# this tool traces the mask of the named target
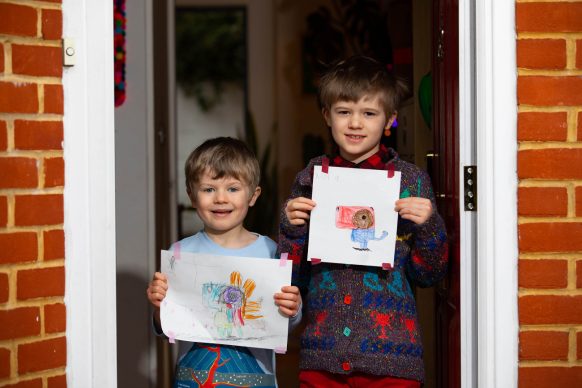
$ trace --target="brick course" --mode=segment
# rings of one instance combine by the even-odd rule
[[[65,163],[63,156],[64,131],[63,126],[64,102],[62,54],[61,42],[63,27],[61,0],[29,1],[0,0],[0,281],[0,388],[66,388],[66,319],[64,299],[65,286],[63,212],[64,175]]]
[[[65,282],[65,256],[63,224],[64,220],[63,203],[65,162],[63,156],[64,131],[63,126],[64,103],[62,51],[63,12],[60,0],[26,1],[0,0],[0,281],[0,387],[25,388],[66,388],[66,309],[64,304]]]
[[[66,341],[64,336],[59,338],[24,344],[18,346],[18,372],[22,374],[26,373],[46,370],[64,367],[66,360]]]
[[[26,308],[19,308],[11,310],[0,310],[0,327],[2,327],[2,331],[0,331],[0,340],[14,339],[17,338],[34,336],[40,334],[40,311],[38,307],[28,307]]]
[[[545,1],[516,0],[517,53],[518,151],[517,159],[519,184],[518,193],[518,239],[520,259],[518,272],[519,286],[518,309],[520,328],[518,387],[523,388],[568,387],[582,386],[582,368],[579,363],[582,353],[582,338],[579,327],[582,323],[582,296],[578,293],[582,285],[582,221],[582,185],[578,184],[582,177],[582,93],[582,78],[579,73],[582,66],[582,1]]]
[[[65,278],[64,267],[55,267],[49,268],[23,270],[17,272],[17,300],[24,300],[47,297],[60,296],[64,296],[65,283],[64,282]]]
[[[565,332],[533,331],[527,331],[525,332],[521,332],[519,338],[520,343],[519,356],[520,360],[568,360],[569,338],[569,334]]]
[[[567,138],[567,112],[523,112],[518,114],[518,140],[523,141],[565,141]]]
[[[37,10],[28,6],[23,6],[7,3],[0,3],[0,34],[5,34],[9,35],[34,37],[37,33]]]
[[[529,260],[521,259],[519,262],[519,279],[518,283],[519,287],[526,288],[551,289],[567,288],[568,282],[568,262],[565,260]]]
[[[517,61],[518,67],[533,69],[564,69],[566,65],[566,41],[563,39],[522,39],[517,41]]]

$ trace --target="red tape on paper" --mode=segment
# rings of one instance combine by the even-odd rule
[[[311,258],[311,261],[312,265],[316,265],[321,263],[321,259],[317,258]]]
[[[389,163],[388,166],[388,178],[390,178],[394,177],[395,168],[393,163]]]
[[[392,265],[389,263],[382,263],[382,269],[385,270],[390,270],[392,269]]]
[[[329,159],[325,157],[322,160],[322,172],[327,174],[328,173],[329,165]]]

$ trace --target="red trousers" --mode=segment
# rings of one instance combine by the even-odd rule
[[[301,388],[385,388],[421,388],[421,383],[417,381],[387,376],[379,376],[366,374],[357,372],[347,375],[342,375],[316,370],[301,370],[299,374],[299,382]]]

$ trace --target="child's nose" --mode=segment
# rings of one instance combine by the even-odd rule
[[[215,200],[217,202],[225,202],[227,197],[226,194],[227,193],[223,190],[218,190],[216,191]]]
[[[360,128],[361,126],[361,119],[359,115],[357,114],[353,114],[350,118],[350,123],[349,123],[351,128]]]

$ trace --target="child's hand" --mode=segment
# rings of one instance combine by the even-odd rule
[[[309,218],[309,214],[316,204],[313,200],[303,197],[297,197],[287,202],[285,209],[285,213],[291,225],[304,225]]]
[[[432,204],[429,199],[420,197],[409,197],[400,199],[395,202],[395,211],[397,211],[403,219],[409,220],[419,225],[425,223],[429,219],[433,212]]]
[[[283,286],[281,289],[281,293],[276,293],[274,296],[275,304],[279,307],[279,311],[283,314],[287,316],[292,317],[296,316],[300,308],[301,308],[302,300],[298,287],[294,286]]]
[[[167,289],[168,288],[166,275],[160,272],[156,272],[153,277],[148,286],[147,291],[147,297],[151,304],[157,308],[159,308],[162,300],[165,298]]]

